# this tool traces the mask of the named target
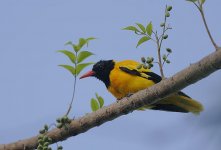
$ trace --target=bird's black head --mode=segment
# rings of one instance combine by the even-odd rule
[[[97,78],[105,83],[106,87],[109,87],[110,83],[110,79],[109,76],[111,71],[114,67],[115,64],[113,60],[102,60],[100,61],[95,64],[94,65],[92,71],[90,71],[79,78],[84,78],[86,77],[93,76]]]

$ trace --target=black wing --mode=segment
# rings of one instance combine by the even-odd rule
[[[153,72],[139,72],[138,70],[134,69],[130,69],[126,67],[119,67],[120,69],[121,70],[129,74],[139,76],[143,78],[145,78],[149,80],[151,80],[155,83],[159,83],[162,79],[161,76],[160,76]],[[146,74],[148,77],[142,76],[142,73]]]

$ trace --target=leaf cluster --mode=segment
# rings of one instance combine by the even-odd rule
[[[39,131],[40,135],[38,137],[38,145],[37,150],[52,150],[52,148],[48,146],[52,143],[52,139],[48,137],[45,135],[48,131],[49,128],[48,125],[44,125],[44,128]]]
[[[132,31],[136,34],[138,35],[142,35],[142,36],[139,40],[136,47],[140,46],[141,44],[151,39],[152,32],[153,28],[152,22],[149,22],[146,26],[146,27],[140,23],[136,23],[137,27],[135,26],[129,26],[122,29],[124,30],[128,30]]]
[[[89,42],[90,41],[95,39],[94,37],[91,37],[87,38],[80,38],[78,42],[78,44],[74,44],[70,41],[69,41],[64,45],[70,45],[74,51],[70,51],[65,49],[66,50],[58,50],[58,52],[62,53],[68,57],[71,61],[73,65],[58,65],[64,68],[70,72],[73,76],[78,76],[83,69],[88,66],[94,63],[89,62],[91,63],[82,63],[84,60],[94,54],[88,51],[83,50],[81,49],[85,46],[88,46]]]
[[[56,127],[60,129],[63,127],[67,130],[68,129],[68,125],[71,123],[71,119],[67,118],[69,117],[65,115],[66,116],[60,117],[62,118],[57,118],[56,120],[57,124]]]
[[[167,54],[163,54],[162,58],[163,60],[163,66],[165,63],[170,64],[171,63],[169,59],[168,60],[169,55],[173,52],[172,51],[170,48],[166,48]]]
[[[96,94],[96,98],[92,98],[91,101],[91,107],[92,111],[95,111],[103,107],[104,103],[104,99],[96,93],[95,96]]]
[[[148,69],[149,69],[153,67],[153,63],[154,59],[153,57],[149,57],[145,58],[146,57],[141,57],[141,60],[142,64],[139,64],[137,67],[137,69],[143,69],[141,68]]]
[[[168,35],[164,35],[164,31],[163,30],[163,35],[162,36],[158,36],[157,34],[157,30],[156,32],[153,31],[153,27],[152,22],[149,22],[146,26],[140,23],[136,23],[136,26],[129,26],[122,29],[124,30],[128,30],[132,31],[136,34],[138,35],[142,35],[142,37],[138,40],[137,44],[136,48],[137,47],[146,42],[150,40],[152,40],[156,42],[162,38],[163,39],[167,39],[168,37]],[[165,30],[171,29],[169,28],[171,27],[166,27],[166,18],[170,17],[170,11],[172,10],[172,6],[166,6],[165,15],[165,21],[159,25],[164,28],[162,29]],[[152,34],[154,33],[157,39],[155,40],[153,39]]]
[[[170,61],[168,59],[168,55],[172,52],[171,49],[168,49],[168,54],[162,57],[161,56],[161,48],[163,41],[167,39],[168,38],[168,34],[166,34],[166,31],[170,29],[172,29],[167,22],[167,18],[170,17],[170,13],[172,9],[172,6],[166,6],[164,13],[164,20],[160,25],[162,32],[159,34],[157,30],[155,31],[153,31],[153,27],[152,22],[149,22],[146,26],[139,23],[136,23],[136,26],[129,26],[125,28],[122,29],[125,30],[129,30],[134,32],[135,34],[143,36],[138,40],[136,48],[137,47],[146,42],[150,40],[154,41],[157,47],[158,59],[158,61],[157,62],[153,62],[154,58],[152,57],[148,57],[146,58],[142,57],[141,60],[142,64],[138,65],[137,68],[138,69],[144,68],[145,69],[149,69],[153,67],[154,66],[153,63],[157,63],[159,66],[161,72],[161,76],[164,77],[163,69],[163,65],[166,61],[166,63],[170,63]],[[162,64],[162,60],[163,58],[163,62]]]

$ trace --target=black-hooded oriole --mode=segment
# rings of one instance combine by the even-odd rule
[[[149,69],[143,69],[145,68],[137,69],[137,67],[139,64],[138,62],[131,60],[126,60],[118,62],[111,60],[101,60],[94,65],[92,70],[80,77],[81,78],[90,77],[88,76],[93,76],[104,82],[109,92],[113,94],[118,100],[130,94],[138,92],[138,91],[149,87],[161,81],[162,79],[161,77],[153,72]],[[140,109],[146,108],[156,110],[160,110],[176,112],[181,112],[185,113],[189,112],[196,113],[196,114],[202,111],[204,107],[200,103],[186,95],[186,94],[180,91],[162,100],[161,101],[150,106],[143,107]]]

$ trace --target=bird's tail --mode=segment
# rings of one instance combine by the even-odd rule
[[[199,114],[202,110],[203,112],[203,108],[202,104],[191,98],[182,92],[178,92],[178,93],[168,97],[169,98],[166,98],[157,103],[150,106],[144,107],[142,107],[142,109],[147,108],[155,110],[169,111],[176,112],[181,112],[186,113],[190,112],[195,114]]]

